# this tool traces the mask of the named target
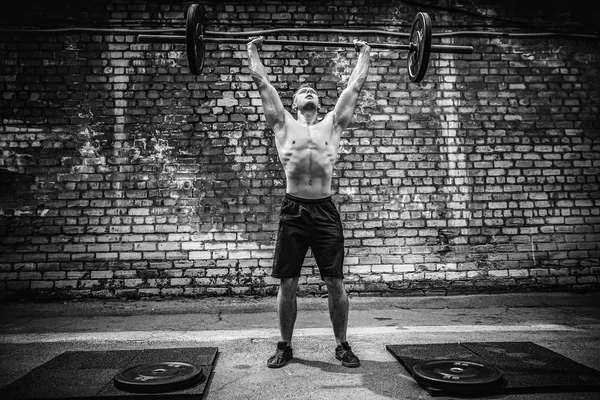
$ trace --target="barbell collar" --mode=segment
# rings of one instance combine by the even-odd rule
[[[354,43],[350,42],[336,42],[320,41],[298,40],[265,39],[262,44],[304,46],[329,47],[354,47]],[[170,35],[138,35],[138,42],[143,43],[169,43],[186,44],[186,36]],[[431,52],[436,53],[473,54],[473,46],[441,45],[431,45]],[[414,51],[414,46],[402,44],[388,43],[369,43],[369,46],[374,49],[382,49],[397,50]],[[228,44],[244,44],[248,43],[248,39],[244,38],[211,38],[205,37],[199,39],[205,43]]]

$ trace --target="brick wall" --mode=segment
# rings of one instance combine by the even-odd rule
[[[260,99],[248,73],[244,45],[208,45],[204,75],[190,75],[183,44],[136,44],[136,35],[122,29],[183,29],[188,2],[95,1],[57,5],[32,1],[17,4],[1,17],[3,27],[27,29],[85,27],[104,31],[0,32],[0,183],[0,291],[3,296],[119,297],[274,294],[277,282],[269,277],[280,203],[285,191],[284,175],[262,112]],[[597,290],[599,277],[600,199],[600,91],[598,38],[575,36],[502,36],[493,32],[528,33],[561,30],[597,35],[598,12],[571,9],[563,2],[505,2],[503,8],[490,1],[421,3],[364,0],[236,2],[206,2],[207,30],[230,31],[276,27],[312,27],[409,31],[415,12],[426,11],[432,16],[435,32],[486,30],[489,34],[435,37],[435,43],[474,45],[473,55],[433,55],[426,79],[418,85],[408,81],[405,52],[373,51],[370,77],[363,90],[355,118],[343,136],[333,186],[345,228],[347,250],[345,268],[347,288],[356,295],[448,294],[522,290]],[[270,46],[260,53],[287,108],[297,82],[313,82],[322,95],[326,111],[331,110],[357,59],[349,49]],[[306,295],[325,291],[312,257],[306,259],[299,290]],[[335,34],[301,34],[300,39],[346,40]],[[367,41],[407,41],[370,35]]]

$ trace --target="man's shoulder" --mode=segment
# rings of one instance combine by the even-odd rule
[[[284,109],[283,111],[277,119],[275,124],[271,124],[271,128],[277,133],[278,132],[284,132],[290,125],[291,124],[295,123],[295,120],[291,113]]]
[[[333,111],[331,111],[329,112],[323,116],[323,118],[318,122],[325,124],[330,123],[334,121],[335,115]]]

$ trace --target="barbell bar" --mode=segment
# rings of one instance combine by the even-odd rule
[[[271,39],[265,39],[262,44],[307,46],[326,47],[354,47],[353,42],[339,42],[321,41],[299,40]],[[138,35],[138,41],[142,43],[165,43],[186,44],[186,37],[179,35],[152,35],[146,34],[144,35]],[[471,54],[474,49],[470,46],[442,45],[431,45],[430,49],[431,53],[444,53]],[[408,44],[390,43],[368,43],[370,47],[376,49],[415,51],[416,45],[413,43]],[[200,39],[206,44],[245,44],[249,42],[249,39],[233,38],[218,38],[204,37]]]
[[[429,15],[423,12],[418,12],[414,20],[409,38],[409,44],[389,43],[369,43],[370,47],[374,49],[401,50],[408,51],[408,70],[411,81],[420,82],[425,75],[431,53],[442,53],[469,54],[473,52],[473,46],[437,45],[431,45],[432,27]],[[250,40],[245,38],[219,37],[206,37],[204,8],[197,4],[190,4],[186,19],[186,36],[174,35],[138,35],[138,43],[167,43],[186,44],[186,48],[190,70],[195,75],[201,74],[204,65],[206,44],[245,44]],[[299,40],[265,39],[262,44],[274,45],[308,46],[327,47],[354,47],[354,43],[348,42],[338,42]],[[262,32],[251,32],[256,35]]]

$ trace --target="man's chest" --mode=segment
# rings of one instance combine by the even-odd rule
[[[309,126],[299,124],[295,122],[290,124],[287,128],[288,128],[286,144],[287,149],[300,151],[305,150],[327,151],[332,144],[331,141],[331,125],[323,121],[319,122],[319,123]]]

